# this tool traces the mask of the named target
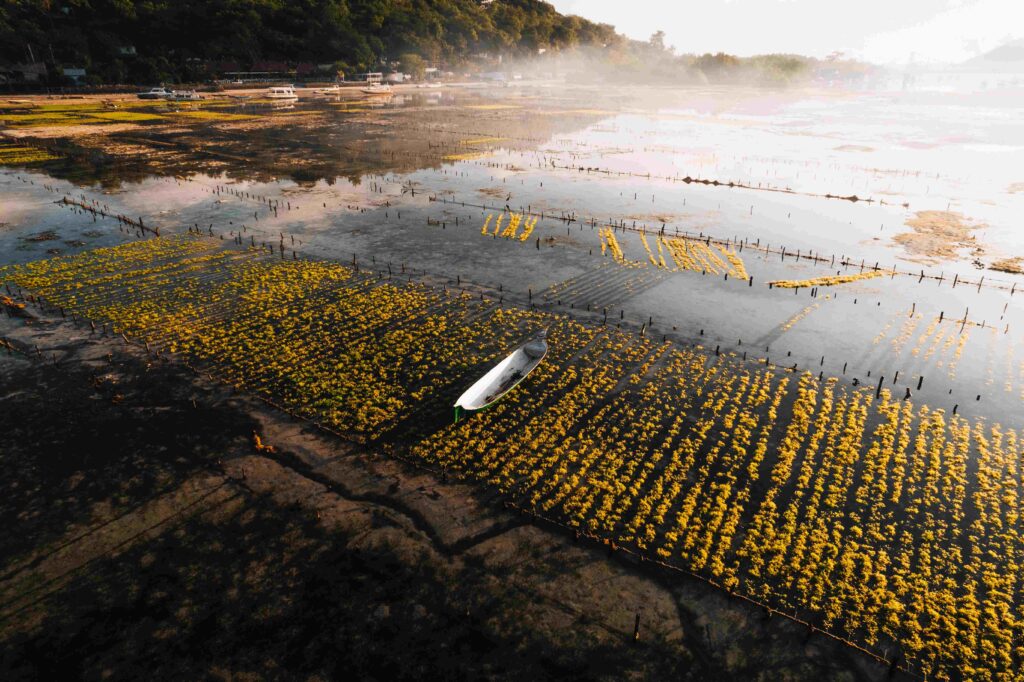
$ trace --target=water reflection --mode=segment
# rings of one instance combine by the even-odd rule
[[[444,91],[359,98],[345,95],[285,102],[252,97],[246,100],[226,99],[189,106],[178,105],[146,106],[147,118],[129,126],[97,126],[88,133],[34,140],[61,158],[37,166],[53,176],[77,183],[115,187],[122,182],[137,182],[148,176],[190,175],[194,173],[225,174],[233,179],[259,181],[284,177],[306,184],[343,177],[356,182],[366,174],[405,173],[424,168],[436,168],[452,157],[466,154],[465,140],[492,138],[506,148],[525,148],[523,141],[537,141],[582,129],[597,117],[575,113],[553,117],[537,111],[492,109],[489,98]],[[473,143],[472,154],[483,154],[499,146]],[[33,141],[34,127],[17,131]]]
[[[978,269],[1024,255],[1024,235],[1015,230],[1024,199],[1018,168],[1009,162],[1022,138],[1012,107],[967,109],[871,97],[757,91],[590,90],[567,87],[559,90],[412,90],[381,99],[341,95],[281,104],[258,96],[144,110],[156,118],[123,125],[108,122],[50,138],[9,118],[10,130],[59,157],[30,165],[46,174],[3,179],[12,214],[0,223],[52,226],[60,239],[41,243],[23,239],[41,230],[15,229],[0,237],[10,258],[24,260],[132,237],[108,223],[46,204],[66,193],[100,199],[118,212],[150,219],[167,233],[194,227],[257,245],[294,237],[296,250],[347,261],[357,256],[509,292],[536,293],[532,303],[558,309],[617,307],[624,322],[652,323],[659,334],[740,354],[751,353],[851,379],[928,376],[920,397],[938,406],[974,409],[1013,424],[1024,387],[1024,366],[1016,359],[1013,333],[1024,321],[1012,305],[1016,274]],[[721,239],[743,262],[750,283],[697,268],[677,268],[659,238],[681,236]],[[539,218],[529,243],[480,232],[505,210]],[[770,289],[766,282],[853,275],[877,266],[886,276],[832,288]],[[953,332],[929,341],[930,319],[971,311],[962,347]],[[1014,367],[1001,389],[1012,404],[970,400],[996,384],[993,352]],[[613,227],[623,266],[602,255],[601,228]],[[915,230],[924,225],[924,246],[912,252],[896,237]],[[827,200],[826,194],[874,199],[873,203]],[[690,177],[718,179],[718,185],[685,182]],[[39,187],[64,180],[52,195]],[[955,125],[971,133],[951,137]],[[945,226],[958,227],[952,241]]]

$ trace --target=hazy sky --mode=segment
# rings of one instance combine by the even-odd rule
[[[1012,39],[1024,37],[1024,0],[548,0],[560,11],[615,25],[621,33],[643,40],[659,29],[667,32],[666,44],[674,45],[680,53],[726,52],[743,56],[776,52],[789,52],[821,57],[837,49],[850,56],[882,63],[908,60],[912,53],[918,61],[960,62]]]

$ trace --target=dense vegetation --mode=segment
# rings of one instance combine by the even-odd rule
[[[0,63],[18,63],[36,59],[59,65],[85,67],[98,80],[108,82],[201,79],[220,62],[237,62],[243,70],[255,62],[270,60],[334,64],[346,72],[379,67],[384,60],[396,60],[406,54],[416,54],[428,61],[455,64],[475,54],[499,54],[510,57],[537,53],[537,49],[558,50],[583,45],[602,45],[622,40],[611,26],[596,24],[574,16],[563,16],[542,0],[500,0],[483,6],[475,0],[5,0],[0,6]]]
[[[338,72],[347,75],[369,70],[401,70],[421,77],[428,66],[479,71],[496,69],[544,53],[541,72],[559,71],[577,80],[614,81],[634,83],[793,82],[817,75],[827,80],[859,78],[865,74],[864,65],[833,60],[825,62],[793,55],[765,55],[745,59],[726,54],[678,55],[659,31],[648,41],[634,41],[616,33],[614,27],[564,15],[542,0],[498,0],[485,4],[473,0],[6,0],[0,4],[0,66],[45,61],[50,85],[62,82],[62,67],[86,68],[88,83],[141,83],[203,81],[234,71],[283,71],[301,65],[297,75],[331,78]]]

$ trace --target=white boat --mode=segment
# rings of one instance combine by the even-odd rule
[[[137,96],[140,99],[147,100],[168,99],[172,97],[173,93],[172,91],[162,87],[157,87],[149,90],[149,91],[138,93]]]
[[[293,86],[279,86],[269,88],[266,96],[270,99],[291,100],[298,99],[298,97]]]
[[[361,91],[366,94],[375,95],[386,95],[394,93],[390,85],[375,83],[361,89]]]
[[[474,411],[486,408],[502,398],[520,383],[541,363],[548,351],[548,345],[546,339],[546,330],[542,330],[532,339],[518,348],[471,386],[455,403],[455,421],[459,419],[460,410]]]
[[[181,91],[175,90],[168,99],[176,101],[198,101],[204,98],[194,90],[183,90]]]
[[[320,95],[337,95],[342,92],[342,88],[338,85],[334,85],[327,87],[315,90],[315,92]]]

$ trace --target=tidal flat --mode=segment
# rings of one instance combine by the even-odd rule
[[[336,675],[349,657],[320,661],[323,650],[344,641],[362,674],[499,676],[748,676],[767,669],[795,678],[869,679],[1013,675],[1022,661],[1020,484],[1024,389],[1018,259],[1022,258],[1020,170],[1009,161],[1024,142],[1019,107],[914,94],[803,90],[544,87],[409,90],[387,97],[304,97],[284,108],[252,92],[177,106],[119,98],[0,101],[0,234],[5,433],[17,435],[4,457],[15,472],[1,510],[14,534],[3,570],[3,662],[22,672],[56,670],[38,647],[91,651],[84,674],[118,669],[124,632],[158,658],[198,638],[210,642],[204,666],[167,672],[229,676],[280,665],[281,676]],[[551,358],[495,408],[452,424],[450,405],[487,367],[541,327],[550,330]],[[336,562],[348,580],[376,587],[326,615],[299,602],[354,591],[325,575]],[[303,654],[236,649],[247,628],[287,633]],[[386,668],[362,637],[388,627],[415,640]],[[116,632],[73,635],[117,612]],[[480,646],[495,654],[464,669],[460,652]],[[114,592],[121,575],[135,588]]]

